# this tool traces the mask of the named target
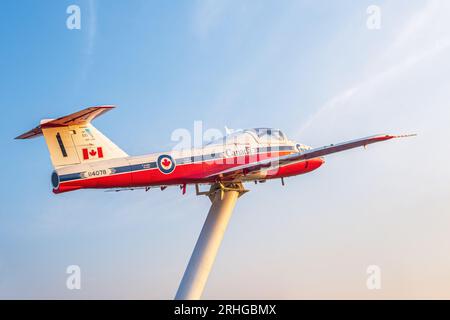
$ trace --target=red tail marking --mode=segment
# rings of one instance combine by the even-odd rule
[[[83,158],[84,160],[88,160],[89,158],[88,150],[89,149],[85,148],[83,150],[82,148],[83,154]]]

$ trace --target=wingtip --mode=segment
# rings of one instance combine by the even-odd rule
[[[101,108],[105,108],[110,109],[118,107],[115,105],[100,105],[95,107]]]

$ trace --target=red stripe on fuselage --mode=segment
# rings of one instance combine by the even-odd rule
[[[177,165],[174,171],[169,174],[164,174],[157,168],[148,169],[116,174],[100,177],[81,179],[72,181],[62,182],[57,190],[54,190],[55,193],[70,191],[83,188],[117,188],[168,185],[173,185],[195,183],[207,183],[214,182],[215,178],[206,178],[215,173],[244,164],[258,161],[269,158],[277,157],[292,153],[288,151],[283,152],[273,152],[264,154],[252,155],[221,159],[204,161],[202,162]],[[286,165],[275,170],[269,171],[266,179],[270,179],[306,173],[315,170],[323,163],[322,159],[318,158],[302,162]]]

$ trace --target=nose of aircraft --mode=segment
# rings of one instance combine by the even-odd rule
[[[325,163],[325,159],[321,157],[319,158],[315,158],[311,160],[309,160],[310,164],[312,161],[312,166],[316,169],[320,167],[321,165]]]

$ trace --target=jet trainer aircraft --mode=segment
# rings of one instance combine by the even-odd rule
[[[249,181],[262,182],[268,179],[281,179],[284,185],[283,178],[307,173],[319,168],[324,162],[323,156],[342,151],[400,137],[407,137],[383,134],[318,148],[314,148],[289,140],[283,132],[277,129],[261,128],[242,130],[227,135],[200,148],[193,148],[186,150],[175,150],[141,156],[130,156],[111,141],[92,125],[90,121],[115,107],[107,105],[87,108],[78,112],[56,119],[42,120],[39,126],[17,137],[16,139],[28,139],[43,135],[49,150],[52,163],[55,169],[51,177],[54,194],[83,189],[110,189],[121,190],[143,188],[147,190],[154,187],[164,189],[168,186],[177,185],[186,193],[186,185],[195,184],[198,193],[198,185],[206,184],[211,185],[219,183],[240,183]]]

